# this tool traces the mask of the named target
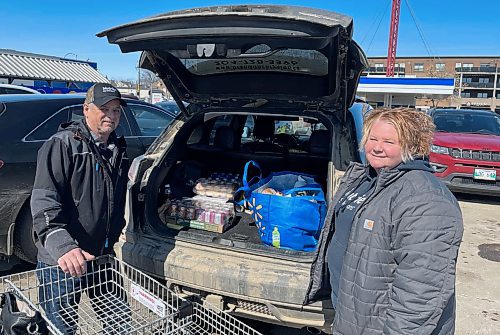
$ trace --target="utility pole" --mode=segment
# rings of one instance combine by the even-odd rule
[[[139,58],[137,68],[138,73],[137,88],[137,96],[140,100],[140,92],[141,88],[140,81],[140,68],[139,64],[140,60]]]

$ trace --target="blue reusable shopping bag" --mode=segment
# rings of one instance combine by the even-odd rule
[[[246,163],[243,175],[243,186],[235,192],[235,202],[240,205],[244,205],[250,212],[258,228],[262,240],[264,244],[280,248],[304,251],[314,251],[326,214],[326,204],[325,197],[320,185],[316,182],[312,176],[306,174],[293,172],[274,172],[265,178],[262,178],[260,166],[254,160]],[[248,170],[252,166],[258,169],[259,175],[248,180]],[[284,195],[264,194],[262,192],[270,188],[277,191]],[[242,194],[244,200],[236,201]]]

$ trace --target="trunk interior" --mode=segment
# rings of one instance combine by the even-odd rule
[[[331,140],[330,131],[319,119],[296,116],[220,115],[201,118],[187,122],[177,135],[166,157],[163,167],[155,179],[158,192],[155,215],[160,218],[149,222],[157,222],[155,229],[165,235],[174,236],[227,247],[235,247],[284,256],[305,257],[309,258],[311,252],[275,248],[264,244],[260,238],[258,229],[252,217],[247,211],[238,213],[233,212],[225,214],[232,217],[224,229],[217,232],[193,228],[182,219],[193,219],[189,213],[198,219],[199,204],[191,201],[207,195],[199,192],[200,182],[207,183],[207,178],[212,177],[212,182],[228,186],[221,195],[228,195],[221,203],[228,202],[225,209],[234,208],[229,197],[241,184],[245,164],[250,160],[258,162],[262,169],[262,177],[267,176],[270,172],[287,171],[299,172],[315,176],[316,182],[320,183],[325,193]],[[256,175],[258,171],[249,170],[251,176]]]

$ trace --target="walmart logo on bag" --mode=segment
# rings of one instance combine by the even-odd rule
[[[266,227],[262,225],[262,220],[263,216],[258,212],[264,207],[261,205],[256,205],[255,202],[255,198],[251,198],[252,202],[248,201],[247,200],[247,205],[249,209],[249,213],[252,215],[255,222],[257,226],[261,232],[261,236],[264,236],[264,231]]]

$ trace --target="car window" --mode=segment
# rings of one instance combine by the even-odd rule
[[[26,136],[25,141],[37,141],[41,140],[45,141],[46,140],[55,133],[56,133],[60,125],[61,124],[68,121],[69,118],[70,108],[66,107],[67,108],[62,109],[54,114],[53,114],[30,133]]]
[[[260,139],[254,135],[255,120],[254,116],[249,115],[246,120],[241,137],[241,144],[246,143],[265,140],[284,147],[291,152],[303,152],[307,151],[311,135],[314,131],[328,129],[321,123],[301,117],[288,118],[282,120],[278,119],[274,120],[274,131],[268,139]]]
[[[456,133],[476,133],[485,134],[500,135],[500,117],[493,114],[479,114],[459,112],[454,112],[453,114],[449,113],[446,114],[442,113],[437,113],[434,117],[434,121],[437,131]]]
[[[131,136],[132,134],[126,115],[126,114],[122,109],[122,113],[120,117],[120,121],[118,126],[115,131],[118,137],[119,136]],[[81,106],[73,106],[71,109],[71,121],[78,121],[82,119],[83,117],[83,105],[79,105]]]
[[[180,112],[180,110],[178,106],[175,102],[167,101],[162,101],[164,102],[159,102],[155,104],[155,105],[172,113],[176,115]]]
[[[141,105],[135,105],[129,104],[128,106],[135,118],[140,130],[142,136],[149,136],[156,137],[170,124],[173,119],[173,117],[164,112],[160,110]]]

